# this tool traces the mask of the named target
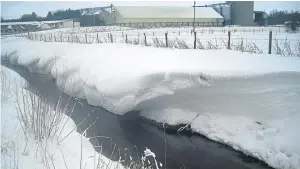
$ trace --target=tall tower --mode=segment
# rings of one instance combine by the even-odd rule
[[[227,2],[231,4],[231,24],[235,25],[248,26],[253,26],[254,24],[253,16],[254,14],[254,1],[229,1]]]

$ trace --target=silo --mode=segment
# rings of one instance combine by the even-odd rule
[[[223,5],[222,8],[222,12],[224,19],[229,20],[231,19],[231,6],[226,4],[227,5]]]
[[[254,24],[253,18],[254,8],[254,2],[252,1],[228,1],[229,4],[231,4],[231,24],[235,25],[248,26],[253,26]]]

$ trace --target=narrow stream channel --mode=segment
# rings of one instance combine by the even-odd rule
[[[150,148],[156,155],[158,160],[164,164],[165,158],[165,149],[166,151],[166,168],[171,169],[178,169],[182,168],[189,169],[270,169],[265,163],[235,151],[230,147],[210,141],[204,137],[196,135],[186,136],[166,133],[155,125],[141,118],[137,112],[130,112],[122,116],[116,115],[100,107],[91,106],[84,100],[79,100],[72,98],[66,94],[61,92],[57,87],[54,80],[48,75],[44,75],[32,74],[22,67],[12,65],[7,61],[2,60],[1,64],[6,67],[16,72],[22,77],[29,82],[28,90],[40,96],[44,96],[44,99],[55,105],[61,96],[62,106],[68,105],[69,110],[75,103],[75,107],[71,117],[77,125],[85,119],[90,112],[92,112],[88,118],[77,128],[79,132],[84,130],[99,117],[94,126],[87,131],[87,137],[100,136],[104,136],[109,138],[102,137],[95,139],[91,139],[92,145],[103,145],[102,154],[109,158],[111,157],[113,150],[120,150],[121,155],[125,152],[130,153],[125,148],[129,149],[134,158],[142,154],[146,147]],[[112,160],[118,160],[119,156],[118,154]]]

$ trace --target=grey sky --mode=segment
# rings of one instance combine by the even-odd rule
[[[58,2],[50,1],[46,2],[40,1],[41,2],[36,1],[18,2],[5,2],[1,1],[1,16],[5,18],[5,19],[18,18],[23,14],[29,13],[36,12],[37,15],[42,16],[46,16],[49,11],[54,11],[60,9],[67,9],[69,8],[74,9],[78,9],[82,8],[104,6],[112,4],[116,5],[129,6],[183,6],[189,6],[193,5],[193,1],[176,1],[172,2],[168,1],[163,1],[159,2],[155,1],[142,1],[137,2],[131,1],[127,2],[121,1],[108,2],[110,1],[103,2],[95,1],[64,1]],[[265,1],[267,2],[259,1],[254,2],[254,10],[260,10],[268,12],[274,9],[281,10],[300,10],[300,1]],[[224,1],[199,1],[196,5],[203,5],[213,3],[226,2]]]

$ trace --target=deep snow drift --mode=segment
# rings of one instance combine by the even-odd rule
[[[233,114],[206,112],[199,112],[196,108],[187,110],[188,106],[181,103],[192,101],[192,106],[202,101],[201,94],[193,92],[193,88],[202,89],[203,93],[207,89],[213,89],[213,82],[218,79],[226,79],[243,78],[278,72],[300,72],[300,58],[285,58],[272,55],[257,55],[226,50],[205,51],[201,50],[184,50],[149,48],[138,46],[131,46],[124,44],[88,44],[50,43],[36,42],[18,38],[7,38],[2,41],[1,57],[6,57],[14,64],[19,64],[28,68],[30,72],[43,73],[50,73],[56,80],[58,86],[65,92],[73,96],[86,99],[91,105],[100,106],[116,114],[123,114],[134,109],[142,110],[142,115],[159,122],[165,122],[171,124],[187,123],[191,122],[192,129],[205,135],[209,138],[229,145],[236,149],[260,159],[276,168],[288,168],[295,169],[300,167],[300,151],[297,144],[300,137],[295,130],[299,125],[294,121],[299,118],[299,107],[295,106],[295,113],[289,113],[283,112],[272,115],[256,116],[255,112],[250,111]],[[180,92],[184,93],[186,100],[177,100]],[[164,104],[173,98],[174,103]],[[159,98],[167,98],[159,103]]]

